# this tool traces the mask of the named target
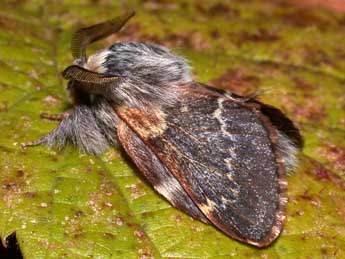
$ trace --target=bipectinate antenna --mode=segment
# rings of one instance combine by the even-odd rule
[[[62,73],[63,77],[68,80],[74,80],[81,83],[80,86],[81,87],[89,93],[100,94],[104,93],[104,88],[109,85],[119,80],[119,77],[115,76],[110,76],[91,71],[85,69],[81,67],[76,65],[74,65],[67,67]]]
[[[81,29],[74,33],[72,37],[71,46],[72,55],[76,60],[80,62],[80,64],[84,64],[87,60],[86,55],[86,47],[91,43],[106,37],[110,35],[119,31],[124,25],[135,13],[132,11],[126,13],[111,20],[87,27]]]
[[[65,79],[78,81],[83,83],[83,88],[87,88],[86,90],[91,93],[97,93],[98,91],[102,91],[100,86],[106,86],[118,80],[119,78],[115,76],[109,76],[97,73],[83,68],[82,66],[86,63],[87,59],[86,54],[86,47],[91,43],[106,37],[114,33],[119,31],[123,26],[135,13],[133,12],[128,12],[111,20],[81,29],[74,33],[73,37],[72,35],[71,48],[72,54],[78,65],[73,65],[68,67],[64,70],[62,74]]]

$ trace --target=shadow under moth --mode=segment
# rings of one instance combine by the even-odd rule
[[[285,218],[285,208],[287,201],[286,191],[287,187],[286,172],[294,168],[297,162],[296,155],[303,142],[300,134],[293,124],[279,109],[263,103],[251,97],[241,96],[193,81],[186,60],[162,46],[147,43],[133,42],[118,43],[87,57],[85,48],[91,43],[119,31],[134,13],[127,13],[112,20],[81,29],[73,35],[71,46],[74,64],[66,68],[61,75],[68,80],[68,89],[73,101],[73,108],[62,114],[54,115],[42,115],[46,118],[60,120],[59,125],[47,135],[33,142],[24,143],[23,147],[42,144],[49,147],[62,148],[67,144],[77,145],[81,151],[98,155],[105,151],[108,147],[119,143],[156,191],[166,198],[172,205],[204,223],[211,224],[229,236],[239,241],[259,247],[268,246],[280,235]]]

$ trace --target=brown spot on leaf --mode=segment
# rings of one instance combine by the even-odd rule
[[[301,9],[295,9],[291,11],[287,11],[282,13],[280,17],[284,22],[285,24],[289,24],[298,27],[310,27],[314,26],[319,28],[321,30],[325,30],[329,27],[332,27],[334,20],[329,16],[323,16],[319,14],[316,10],[304,8],[299,8]]]
[[[303,47],[303,52],[302,54],[304,58],[305,62],[305,63],[317,66],[321,65],[325,65],[329,66],[333,68],[337,68],[337,66],[335,62],[333,60],[324,50],[318,49],[314,46],[311,46],[307,44]]]
[[[110,202],[103,202],[103,206],[101,207],[105,208],[109,208],[113,207],[113,204]]]
[[[7,112],[8,110],[8,102],[7,101],[3,101],[1,102],[0,103],[0,112]]]
[[[201,51],[206,50],[211,48],[211,43],[198,31],[182,31],[184,32],[172,33],[168,33],[159,43],[171,48],[182,47],[186,47],[191,48],[197,51]]]
[[[141,239],[143,239],[147,238],[145,232],[141,230],[135,230],[134,233],[135,236]]]
[[[292,113],[294,117],[294,121],[298,121],[319,122],[327,116],[326,110],[322,104],[318,101],[317,97],[313,96],[307,91],[305,91],[303,101],[302,103],[298,103],[295,95],[291,94],[281,95],[281,103],[285,106],[291,115]]]
[[[138,250],[139,258],[140,259],[154,259],[154,257],[153,253],[150,248],[143,248]]]
[[[79,232],[74,234],[73,233],[73,238],[78,239],[78,238],[82,238],[86,236],[85,233]]]
[[[116,239],[116,236],[114,234],[110,233],[106,233],[108,232],[104,233],[103,232],[103,236],[107,239]]]
[[[248,95],[253,94],[258,88],[259,83],[260,85],[260,80],[257,76],[247,74],[243,69],[239,68],[240,69],[234,69],[226,71],[223,75],[218,78],[215,79],[210,81],[209,84],[226,90],[229,90],[236,94],[241,95]]]
[[[196,31],[193,31],[195,32],[191,32],[190,35],[188,43],[190,47],[197,51],[201,51],[206,50],[211,48],[211,45],[209,41],[203,37],[203,36],[200,32]]]
[[[304,242],[306,242],[307,238],[305,234],[304,234],[300,236],[300,239]]]
[[[313,195],[311,195],[308,191],[307,189],[303,194],[299,196],[302,199],[308,201],[313,205],[317,207],[320,207],[321,206],[321,202],[319,198],[317,196]]]
[[[67,216],[65,216],[64,220],[61,224],[66,225],[64,229],[66,234],[70,234],[75,238],[80,238],[85,236],[85,234],[81,225],[79,219],[71,218]]]
[[[31,69],[29,72],[30,77],[35,79],[38,80],[40,79],[40,75],[38,73],[36,69]]]
[[[49,205],[45,202],[41,202],[39,205],[39,207],[43,208],[47,208],[48,206]]]
[[[109,197],[113,195],[118,193],[118,192],[114,184],[108,180],[105,179],[107,178],[104,178],[100,186],[101,192],[107,196],[109,196]]]
[[[25,173],[21,176],[9,177],[5,177],[3,178],[1,183],[2,191],[3,191],[1,197],[2,199],[5,203],[8,208],[12,208],[18,201],[18,197],[23,194],[23,189],[27,184],[27,177]],[[22,168],[20,168],[16,170],[18,171],[20,176],[22,171],[24,172]]]
[[[198,51],[206,50],[211,48],[211,45],[208,39],[205,38],[200,32],[195,30],[191,31],[172,32],[168,30],[166,30],[163,37],[158,37],[157,35],[151,34],[142,30],[140,24],[135,22],[130,24],[118,35],[114,35],[108,38],[108,43],[112,45],[115,41],[119,42],[136,41],[147,42],[151,42],[163,45],[169,48],[184,47],[192,48]]]
[[[121,226],[124,224],[124,219],[123,221],[122,217],[117,216],[116,218],[115,216],[115,221],[116,225]]]
[[[145,34],[143,32],[141,28],[141,25],[137,22],[134,21],[126,25],[125,29],[121,31],[122,32],[118,34],[114,34],[107,38],[108,45],[112,44],[115,42],[121,42],[138,41],[142,40],[145,38]]]
[[[37,193],[35,192],[26,192],[25,191],[24,196],[28,198],[33,198],[37,197]]]
[[[292,80],[294,81],[295,85],[296,88],[307,91],[315,90],[317,88],[316,86],[309,83],[304,79],[299,77],[293,77]]]
[[[79,210],[75,212],[74,216],[77,218],[78,218],[84,215],[84,212],[80,210]]]
[[[302,0],[304,1],[296,0],[290,0],[290,2],[295,4],[298,5],[308,7],[321,7],[334,11],[338,12],[343,13],[345,12],[345,2],[342,0],[326,0],[328,1],[322,0]]]
[[[151,33],[151,32],[144,31],[141,24],[135,21],[128,24],[125,29],[118,34],[115,34],[107,38],[108,45],[114,44],[114,42],[132,42],[130,41],[139,42],[150,42],[158,44],[163,44],[163,40],[156,35]]]
[[[230,35],[232,41],[239,46],[246,42],[263,42],[268,43],[278,41],[280,38],[277,32],[272,30],[268,30],[263,28],[259,28],[254,32],[249,32],[245,31],[233,34]]]
[[[295,212],[290,215],[292,216],[300,216],[304,215],[305,212],[302,210],[299,210],[295,211]]]
[[[151,211],[146,211],[141,214],[142,216],[142,218],[151,218],[153,214],[153,212]]]
[[[15,31],[17,27],[17,22],[15,20],[9,19],[9,18],[2,15],[0,15],[0,27],[13,31]]]
[[[312,122],[319,122],[324,118],[327,116],[326,112],[323,106],[312,100],[306,100],[304,106],[297,107],[295,110],[295,115],[298,117],[302,117]]]
[[[317,179],[319,180],[322,179],[328,180],[335,185],[344,190],[345,190],[345,181],[340,177],[331,171],[329,170],[317,161],[309,157],[307,158],[312,166],[311,168],[312,169],[305,171],[311,174]]]
[[[53,106],[52,107],[60,105],[61,101],[59,98],[51,95],[49,95],[43,99],[43,101],[46,106],[51,106],[49,107]]]
[[[314,197],[310,194],[309,194],[308,190],[305,190],[305,191],[302,195],[298,196],[304,200],[306,200],[311,201],[313,198]]]
[[[131,197],[134,199],[136,199],[145,195],[146,193],[143,189],[143,185],[140,183],[136,183],[138,184],[134,184],[130,185]]]
[[[200,232],[204,231],[204,226],[191,225],[191,230],[192,228],[193,232]]]
[[[196,9],[204,15],[214,17],[224,16],[227,18],[234,17],[238,17],[240,14],[239,10],[234,9],[223,3],[214,3],[216,4],[205,6],[207,5],[203,4],[208,2],[199,2],[195,5],[196,7]]]
[[[18,177],[22,177],[26,174],[25,173],[22,169],[18,169],[20,170],[17,170],[16,176]]]
[[[339,170],[340,171],[345,175],[345,148],[338,146],[335,145],[327,142],[328,143],[323,143],[322,147],[318,149],[318,152],[329,161],[334,168]]]
[[[218,29],[214,29],[212,30],[211,30],[210,34],[213,39],[218,39],[221,35]]]
[[[172,217],[174,221],[175,221],[177,226],[181,225],[181,224],[183,220],[182,221],[182,216],[180,215],[173,215]]]
[[[8,190],[13,189],[11,190],[15,190],[17,186],[16,182],[8,180],[5,180],[3,183],[3,188]]]
[[[165,0],[150,0],[148,1],[144,1],[143,6],[144,8],[152,11],[165,10],[175,10],[179,7],[178,4],[173,1]]]
[[[45,239],[41,239],[43,240],[39,240],[38,243],[45,248],[49,250],[54,250],[58,248],[58,246],[55,242],[49,241]]]
[[[318,179],[323,180],[330,180],[330,176],[328,172],[325,168],[321,166],[316,166],[314,170],[315,170],[315,174]]]
[[[127,221],[126,224],[128,226],[132,228],[139,228],[140,227],[139,224],[135,223],[131,221]]]
[[[67,247],[72,247],[76,246],[77,242],[77,240],[73,239],[71,240],[66,243]]]
[[[90,197],[88,201],[88,204],[92,210],[95,214],[96,215],[100,214],[100,212],[102,208],[99,203],[100,202],[102,198],[102,194],[98,193],[92,193],[91,192]]]

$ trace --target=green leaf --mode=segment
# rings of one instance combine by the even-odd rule
[[[319,9],[302,9],[275,1],[234,1],[230,4],[213,1],[206,2],[194,1],[144,1],[57,1],[30,0],[26,1],[1,1],[0,6],[0,106],[0,236],[4,240],[14,231],[24,258],[201,258],[223,259],[228,258],[344,258],[345,236],[345,98],[344,92],[345,76],[344,16]],[[263,92],[261,99],[282,109],[291,117],[301,130],[305,138],[305,147],[298,170],[288,177],[289,188],[286,226],[278,240],[270,248],[259,249],[234,241],[214,228],[194,220],[174,208],[151,188],[132,164],[118,149],[111,149],[100,158],[81,154],[73,146],[60,151],[39,147],[22,150],[19,143],[36,139],[51,130],[57,124],[39,119],[40,112],[57,113],[64,111],[69,105],[68,96],[60,72],[72,62],[69,47],[71,32],[82,25],[89,25],[111,18],[128,9],[137,9],[137,15],[121,33],[93,46],[94,50],[118,40],[152,41],[172,48],[189,59],[198,80],[241,93],[257,91]]]

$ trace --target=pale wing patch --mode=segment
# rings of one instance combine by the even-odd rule
[[[216,208],[217,204],[211,200],[207,198],[206,199],[206,204],[199,204],[199,208],[204,214],[208,216],[209,214],[210,216],[215,209],[216,211]]]
[[[170,178],[163,179],[165,180],[158,183],[159,184],[154,185],[154,189],[173,204],[174,206],[178,205],[178,202],[173,194],[180,191],[182,188],[178,181],[173,177],[168,177]]]
[[[234,181],[233,174],[234,169],[232,164],[232,160],[231,158],[228,158],[224,159],[224,161],[226,165],[228,170],[226,174],[227,178],[231,181]]]
[[[143,139],[153,138],[162,134],[167,129],[167,125],[165,119],[166,116],[162,110],[157,108],[157,109],[153,108],[150,112],[145,112],[135,108],[129,108],[124,106],[117,108],[118,114],[122,117],[127,121],[131,121],[131,123],[136,129],[138,135]]]
[[[224,108],[223,107],[223,102],[227,99],[223,98],[218,98],[218,108],[214,111],[213,116],[213,118],[217,119],[219,122],[221,126],[221,130],[225,135],[229,135],[229,132],[226,131],[226,126],[227,126],[225,122],[222,118],[222,113]]]
[[[217,103],[218,105],[217,109],[213,112],[212,117],[218,121],[220,125],[221,132],[226,136],[233,141],[238,141],[238,136],[235,134],[233,134],[227,130],[228,125],[226,119],[225,119],[221,116],[225,109],[223,103],[229,99],[221,97],[217,99]]]

